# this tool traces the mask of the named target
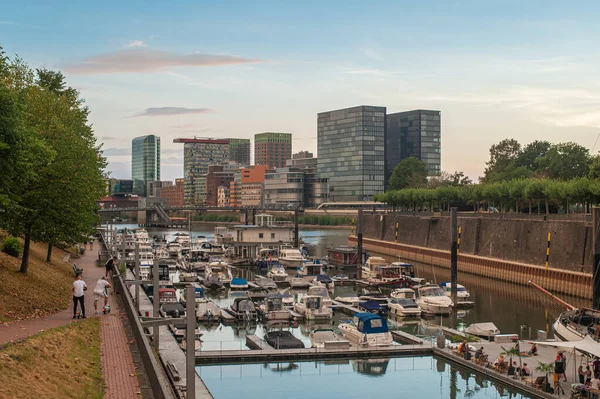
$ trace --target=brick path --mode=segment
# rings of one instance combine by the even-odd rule
[[[103,373],[105,380],[106,392],[105,399],[117,398],[121,399],[138,398],[140,390],[136,372],[121,318],[125,314],[120,312],[112,290],[110,290],[109,301],[112,310],[109,315],[95,314],[93,303],[93,290],[98,279],[104,275],[105,271],[104,267],[95,266],[100,245],[96,242],[93,250],[87,250],[81,258],[71,260],[84,270],[83,278],[89,288],[85,293],[85,308],[87,317],[101,317],[100,330],[101,344],[100,351]],[[72,318],[73,314],[73,306],[71,302],[68,308],[56,314],[43,318],[28,320],[0,327],[0,347],[11,342],[22,340],[41,331],[75,322]],[[99,310],[103,306],[99,301]]]

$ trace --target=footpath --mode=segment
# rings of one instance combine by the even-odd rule
[[[98,279],[105,275],[105,268],[96,266],[97,254],[97,249],[92,250],[88,248],[80,259],[72,259],[72,263],[76,263],[79,268],[83,269],[83,278],[88,288],[85,294],[85,303],[86,317],[100,317],[100,353],[102,364],[102,369],[105,385],[105,399],[127,399],[140,397],[140,387],[122,319],[127,316],[121,313],[113,291],[109,289],[109,302],[111,309],[110,314],[95,313],[93,302],[93,290]],[[44,318],[26,320],[5,326],[0,326],[0,347],[12,342],[20,341],[30,336],[46,330],[79,321],[73,319],[73,307],[72,302],[67,309]],[[103,304],[99,302],[98,307],[100,312]],[[93,248],[99,248],[97,241]]]

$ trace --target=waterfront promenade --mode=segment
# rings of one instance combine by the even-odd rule
[[[86,317],[100,317],[100,352],[105,388],[105,399],[117,399],[139,398],[140,389],[137,373],[143,373],[143,370],[136,370],[122,320],[126,316],[120,310],[115,296],[110,289],[109,302],[112,310],[108,315],[95,314],[93,304],[93,290],[98,279],[104,275],[105,268],[96,266],[97,251],[100,246],[97,242],[92,250],[86,250],[85,254],[78,259],[72,259],[70,263],[75,263],[84,270],[83,278],[88,288],[85,294]],[[72,319],[73,312],[72,303],[68,308],[57,313],[44,318],[26,320],[0,327],[0,348],[12,342],[21,341],[32,335],[57,327],[77,322]]]

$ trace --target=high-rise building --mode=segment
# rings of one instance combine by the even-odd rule
[[[160,198],[166,198],[168,206],[184,206],[184,178],[179,178],[175,180],[175,185],[167,186],[160,189]]]
[[[414,110],[412,111],[400,112],[387,115],[386,150],[386,185],[395,167],[404,159],[410,157],[417,157],[426,163],[429,175],[434,176],[439,175],[441,171],[441,112],[436,110]]]
[[[377,106],[359,106],[350,108],[320,113],[317,120],[318,152],[318,177],[328,179],[329,189],[329,200],[334,202],[351,201],[372,201],[374,195],[384,191],[385,163],[386,108]]]
[[[286,160],[291,159],[292,149],[292,133],[280,133],[266,132],[264,133],[255,134],[255,146],[254,161],[255,165],[266,165],[272,168],[277,168],[284,167]]]
[[[181,138],[173,140],[176,143],[184,143],[184,201],[186,205],[204,204],[206,201],[206,176],[209,166],[225,163],[229,160],[230,151],[229,144],[229,139],[195,138],[190,139]]]
[[[263,190],[266,173],[272,172],[267,165],[253,165],[252,167],[244,168],[240,168],[235,171],[233,179],[230,183],[230,193],[229,202],[232,207],[248,206],[255,207],[261,207],[263,204]]]
[[[222,165],[211,165],[206,176],[206,202],[208,206],[218,206],[218,196],[219,188],[223,186],[229,189],[230,183],[234,178],[234,169],[227,169]]]
[[[173,185],[173,181],[150,181],[148,182],[147,183],[147,197],[160,197],[160,189],[165,188]]]
[[[243,166],[250,166],[250,139],[229,139],[229,147],[230,151],[229,160],[237,163]]]
[[[133,187],[133,193],[140,196],[147,197],[147,182],[160,180],[160,137],[153,135],[146,136],[137,137],[132,140],[132,172],[131,177],[134,182]]]

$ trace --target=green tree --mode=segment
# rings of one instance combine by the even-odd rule
[[[515,163],[517,167],[524,167],[532,171],[536,171],[538,167],[538,163],[541,158],[545,157],[552,146],[551,142],[545,141],[537,141],[537,140],[525,146],[522,150],[517,156]]]
[[[567,180],[585,176],[589,174],[590,157],[588,149],[578,144],[571,142],[555,144],[550,148],[545,156],[538,159],[538,170],[541,169],[546,172],[547,177],[554,179]]]
[[[599,155],[595,155],[590,160],[588,176],[591,179],[600,179],[600,157]]]
[[[491,146],[490,151],[490,160],[486,164],[487,166],[484,172],[484,176],[481,180],[486,182],[490,182],[502,180],[507,171],[516,166],[515,162],[521,151],[521,146],[519,142],[513,139],[505,139]]]
[[[407,188],[425,187],[427,183],[427,178],[428,172],[426,163],[414,157],[409,157],[400,162],[394,169],[389,181],[389,190],[397,190]]]

